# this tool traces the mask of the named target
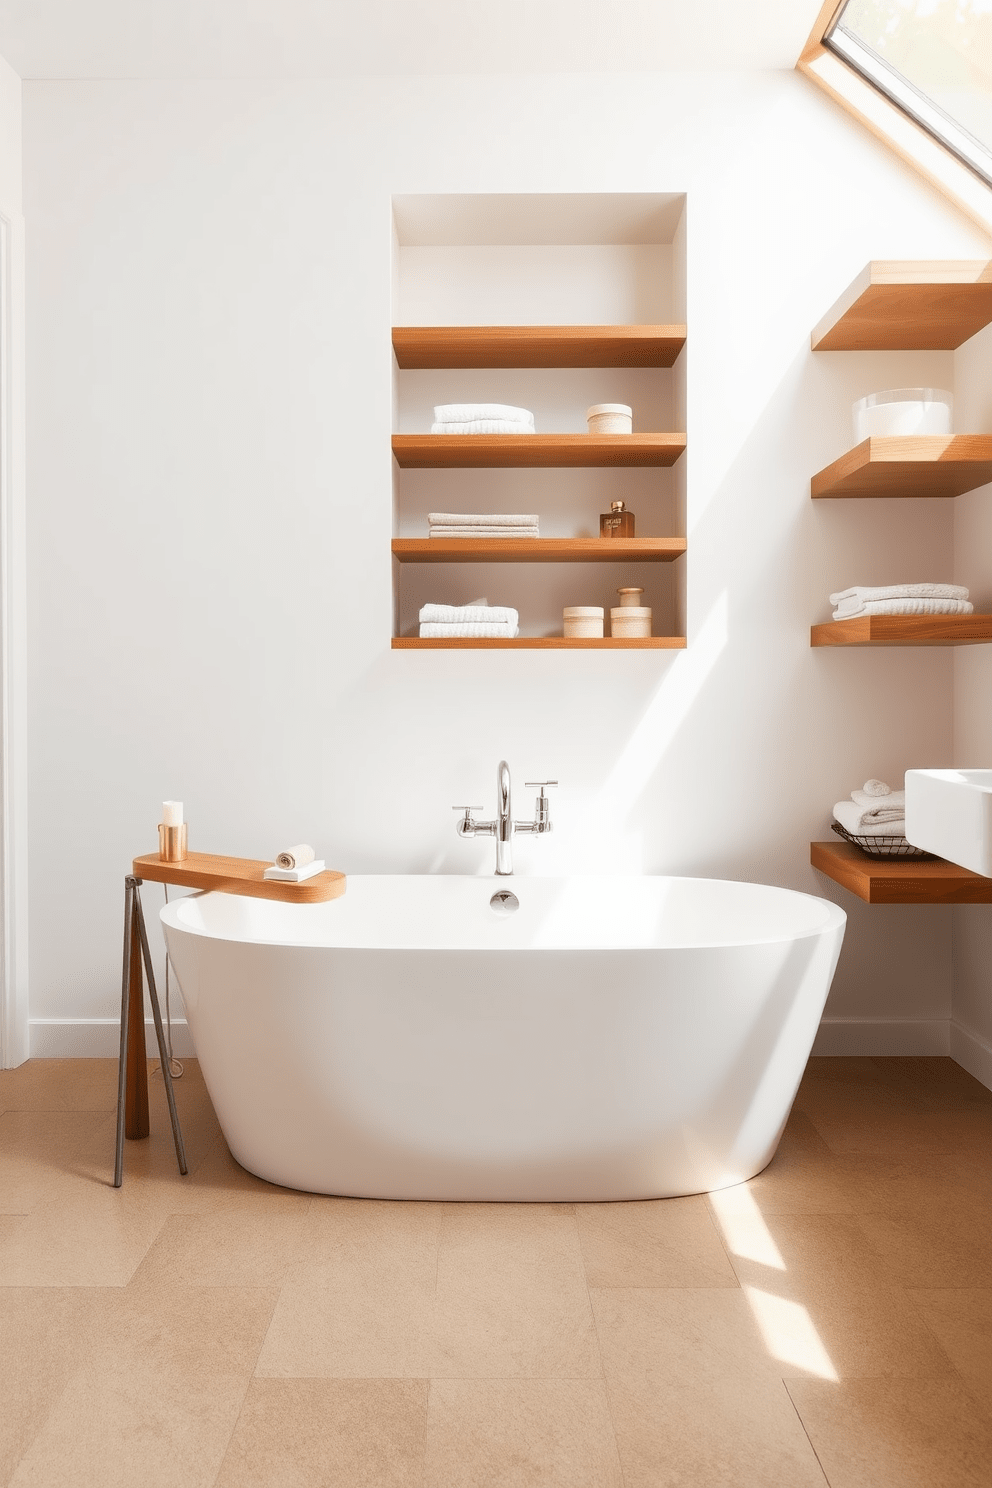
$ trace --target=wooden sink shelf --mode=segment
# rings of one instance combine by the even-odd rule
[[[861,852],[855,845],[841,841],[819,841],[810,843],[810,861],[812,866],[866,902],[873,904],[992,904],[992,879],[978,875],[941,859],[873,858]]]
[[[980,261],[874,261],[868,264],[812,332],[812,350],[846,350],[955,349],[992,321],[992,263]]]
[[[954,497],[992,481],[992,435],[954,435],[868,438],[811,478],[812,499],[887,497]]]
[[[393,539],[391,552],[401,562],[433,563],[470,562],[492,562],[525,563],[672,562],[686,552],[686,540],[679,538],[602,539],[594,538],[518,538],[514,539],[434,538]]]
[[[967,615],[872,615],[818,624],[811,627],[811,646],[943,646],[992,643],[992,614]]]
[[[403,369],[644,367],[671,368],[686,342],[686,325],[468,326],[395,326],[391,337],[398,366]]]
[[[686,435],[681,433],[646,433],[625,435],[551,434],[464,435],[400,434],[392,436],[392,450],[399,466],[408,469],[487,468],[660,467],[672,466],[686,450]]]

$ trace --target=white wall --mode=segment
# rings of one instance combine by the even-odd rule
[[[122,876],[134,853],[153,848],[159,801],[173,794],[187,801],[192,847],[262,856],[303,837],[347,871],[490,871],[491,844],[456,840],[450,804],[492,800],[495,763],[505,754],[517,780],[558,776],[555,837],[516,847],[520,872],[589,867],[748,877],[829,895],[849,910],[849,934],[829,1008],[831,1046],[871,1052],[946,1048],[951,996],[951,916],[947,910],[866,907],[809,869],[808,841],[827,835],[831,803],[867,777],[952,759],[952,653],[940,650],[810,651],[809,622],[828,617],[827,592],[852,583],[942,576],[953,564],[952,502],[809,502],[808,477],[850,444],[850,402],[872,388],[952,378],[950,354],[811,355],[809,330],[870,257],[983,256],[990,249],[976,230],[796,74],[366,80],[328,85],[35,83],[25,85],[25,187],[29,228],[32,1005],[38,1050],[92,1047],[72,1034],[80,1019],[113,1019],[118,995]],[[683,653],[391,653],[391,195],[460,192],[687,192],[687,651]]]
[[[956,1058],[992,1088],[992,906],[964,906],[954,909],[954,982],[952,1046]],[[960,647],[955,662],[954,764],[963,767],[982,765],[992,758],[992,647]],[[955,502],[955,579],[969,586],[977,609],[992,613],[992,485],[960,497]],[[971,339],[955,354],[955,428],[961,432],[992,434],[992,325]]]
[[[26,705],[25,569],[24,398],[24,239],[22,209],[22,97],[20,77],[0,58],[0,722],[3,765],[0,782],[0,1067],[17,1065],[28,1057],[28,986]]]
[[[0,203],[6,210],[20,212],[22,195],[22,108],[21,79],[4,59],[0,57]]]

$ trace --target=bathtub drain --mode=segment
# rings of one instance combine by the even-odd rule
[[[494,913],[502,917],[515,912],[519,907],[519,901],[516,895],[509,891],[498,891],[490,898],[490,906]]]

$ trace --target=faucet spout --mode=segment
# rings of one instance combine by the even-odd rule
[[[505,760],[501,760],[497,768],[497,786],[496,875],[513,876],[511,843],[513,831],[511,800],[511,787],[509,766]]]

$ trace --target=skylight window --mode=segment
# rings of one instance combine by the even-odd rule
[[[911,118],[944,145],[985,182],[992,186],[992,0],[846,0],[823,38],[822,45],[837,55]]]

